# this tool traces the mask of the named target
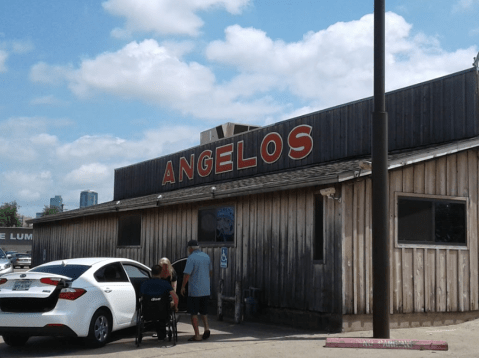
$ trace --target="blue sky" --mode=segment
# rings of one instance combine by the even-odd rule
[[[266,125],[302,114],[370,96],[373,88],[373,17],[374,1],[250,0],[116,0],[101,1],[18,0],[0,2],[0,204],[16,200],[23,215],[34,216],[56,195],[62,195],[67,211],[79,207],[80,192],[87,189],[97,191],[101,202],[112,200],[114,169],[198,145],[201,131],[226,122]],[[479,48],[479,0],[387,0],[386,5],[386,88],[391,90],[470,68]]]

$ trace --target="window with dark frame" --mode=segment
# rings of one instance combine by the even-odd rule
[[[324,260],[324,238],[323,215],[324,215],[323,210],[323,195],[315,195],[314,220],[314,230],[313,253],[313,261],[320,261]]]
[[[126,215],[119,217],[118,232],[118,246],[141,246],[141,215]]]
[[[450,200],[442,198],[407,197],[403,196],[398,196],[398,243],[403,244],[419,244],[452,245],[465,246],[467,242],[466,238],[467,232],[466,209],[466,202],[458,200]]]
[[[235,211],[233,206],[223,206],[221,207],[206,208],[198,210],[198,241],[202,243],[234,243],[235,219]]]

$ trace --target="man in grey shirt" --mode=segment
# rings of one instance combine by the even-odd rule
[[[192,240],[188,242],[188,250],[189,256],[184,271],[184,275],[181,290],[181,294],[184,296],[186,284],[189,282],[188,291],[188,311],[191,315],[191,321],[194,329],[195,335],[188,340],[191,341],[200,341],[209,337],[210,333],[207,317],[207,307],[210,294],[210,277],[212,274],[212,266],[210,258],[207,254],[201,251],[196,240]],[[204,326],[204,334],[200,337],[198,322],[198,314],[201,314]]]

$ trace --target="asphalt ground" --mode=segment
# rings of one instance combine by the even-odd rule
[[[479,319],[455,325],[398,329],[391,329],[390,339],[442,340],[448,342],[449,351],[422,351],[391,349],[349,348],[325,348],[326,339],[330,337],[372,338],[372,331],[366,331],[331,334],[306,330],[294,329],[286,326],[272,325],[246,321],[240,324],[234,324],[232,320],[227,318],[223,321],[217,321],[216,316],[210,316],[211,338],[201,342],[189,342],[188,339],[194,334],[188,315],[182,313],[178,326],[179,340],[176,346],[167,341],[159,341],[149,335],[145,337],[140,347],[136,347],[135,341],[136,329],[133,328],[113,333],[112,340],[104,347],[96,349],[90,348],[83,339],[44,337],[32,337],[24,347],[8,347],[0,336],[0,358],[20,357],[24,358],[37,357],[127,358],[151,358],[167,356],[172,357],[212,358],[237,357],[367,357],[432,357],[436,358],[445,357],[479,357]],[[24,271],[19,268],[14,271]]]
[[[210,317],[211,338],[200,342],[189,342],[188,338],[192,337],[193,331],[187,315],[182,315],[178,324],[179,340],[176,346],[166,340],[161,342],[147,334],[139,348],[135,344],[135,328],[113,333],[113,340],[103,348],[93,349],[88,347],[83,339],[72,339],[48,337],[32,337],[23,348],[8,347],[0,337],[0,358],[21,357],[72,357],[95,358],[131,357],[136,358],[173,357],[206,357],[210,358],[221,357],[378,357],[435,357],[479,357],[479,319],[456,325],[437,327],[426,327],[391,330],[391,339],[445,340],[449,346],[449,351],[419,351],[394,349],[346,348],[324,348],[327,337],[345,337],[372,338],[372,331],[354,332],[332,334],[294,329],[284,326],[278,326],[249,322],[235,324],[227,319],[223,321],[217,321],[215,317]]]

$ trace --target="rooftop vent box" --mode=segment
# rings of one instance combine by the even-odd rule
[[[237,124],[228,122],[228,123],[223,124],[211,129],[204,131],[200,133],[200,143],[201,145],[213,142],[223,138],[227,138],[245,132],[250,131],[254,129],[260,128],[260,126],[256,126],[244,124]]]

